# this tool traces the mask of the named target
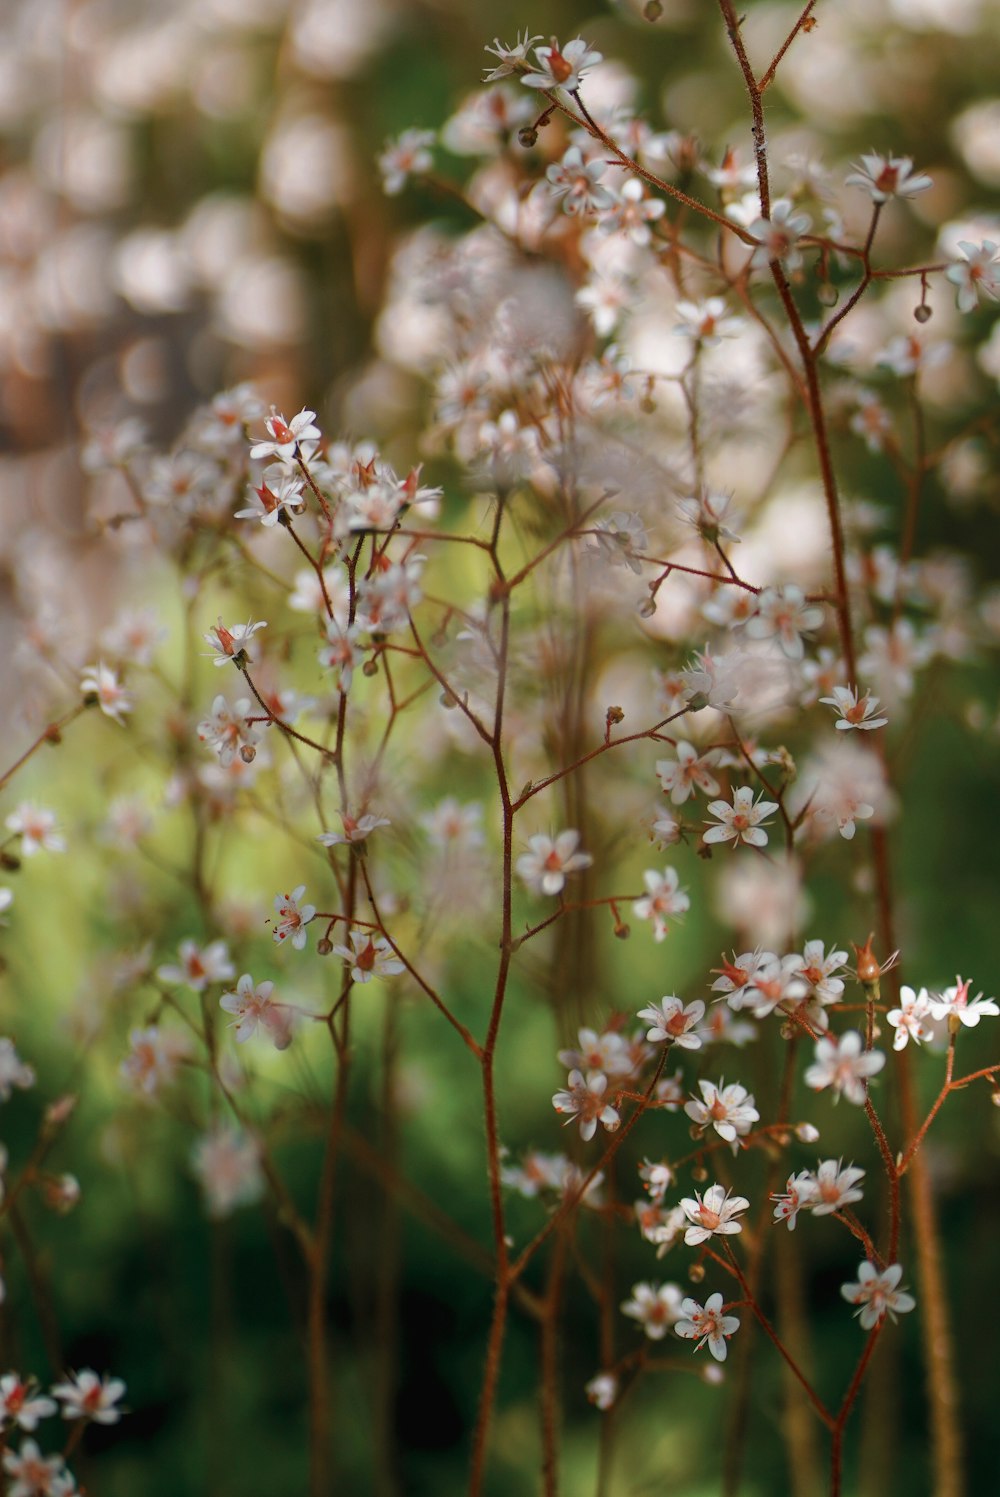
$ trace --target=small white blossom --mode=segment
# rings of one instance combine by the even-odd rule
[[[348,934],[352,946],[338,945],[333,947],[334,954],[340,955],[351,964],[351,976],[356,983],[363,984],[377,978],[395,975],[405,970],[405,964],[397,958],[392,948],[384,937],[374,935],[368,930],[351,929]]]
[[[516,43],[513,47],[508,47],[496,37],[492,45],[487,45],[484,50],[494,55],[499,60],[498,65],[484,74],[483,82],[493,82],[523,70],[521,64],[527,65],[527,52],[542,38],[537,35],[529,35],[527,28],[522,36],[518,31]]]
[[[37,1385],[32,1378],[22,1380],[16,1372],[11,1372],[0,1377],[0,1430],[6,1431],[11,1424],[29,1432],[33,1431],[41,1419],[48,1417],[56,1412],[57,1404],[47,1396],[37,1396]]]
[[[663,941],[667,934],[667,918],[685,913],[690,907],[690,899],[686,892],[678,887],[679,882],[676,870],[668,866],[661,875],[654,870],[645,870],[643,877],[647,891],[647,895],[635,901],[633,908],[636,918],[653,921],[654,940],[658,943]]]
[[[305,884],[296,887],[291,893],[276,894],[273,902],[278,918],[273,931],[273,940],[280,945],[287,941],[296,949],[301,950],[305,947],[307,940],[306,926],[315,916],[315,905],[302,903],[305,892]]]
[[[581,836],[577,830],[567,830],[560,833],[553,839],[541,833],[529,838],[529,851],[518,858],[516,868],[518,875],[532,892],[551,896],[560,894],[565,886],[567,875],[590,867],[593,861],[591,854],[576,850]]]
[[[605,162],[598,157],[585,162],[580,147],[572,146],[565,153],[560,161],[549,166],[546,173],[549,193],[560,202],[564,211],[571,215],[592,213],[612,207],[615,200],[613,193],[599,183],[607,168]]]
[[[698,1085],[702,1095],[701,1100],[693,1099],[685,1105],[685,1112],[701,1133],[710,1127],[727,1142],[737,1147],[739,1138],[749,1133],[760,1115],[754,1104],[755,1098],[738,1082],[727,1086],[721,1080],[718,1084],[705,1080],[699,1080]]]
[[[587,42],[579,38],[570,41],[561,50],[557,40],[552,38],[551,45],[534,48],[538,69],[522,74],[520,80],[525,86],[538,89],[551,89],[560,87],[570,92],[579,88],[586,70],[602,61],[602,54],[590,48]]]
[[[749,1200],[740,1196],[733,1196],[720,1184],[713,1184],[703,1195],[697,1191],[694,1198],[683,1198],[680,1204],[690,1224],[685,1232],[684,1241],[687,1246],[696,1246],[715,1235],[730,1235],[742,1232],[742,1224],[734,1219],[749,1207]]]
[[[786,271],[793,271],[802,264],[802,255],[798,245],[799,239],[811,229],[811,218],[805,213],[795,214],[791,200],[782,198],[771,203],[771,218],[758,218],[749,225],[749,232],[758,242],[758,247],[753,253],[750,264],[753,269],[765,269],[771,261],[781,261]]]
[[[907,1312],[915,1308],[915,1301],[910,1294],[897,1288],[902,1274],[902,1266],[895,1263],[880,1273],[875,1264],[867,1260],[859,1266],[857,1282],[845,1284],[841,1287],[841,1294],[850,1303],[859,1306],[857,1314],[861,1325],[865,1330],[870,1330],[887,1315],[895,1322],[897,1314]]]
[[[158,980],[168,983],[183,983],[199,994],[210,983],[228,980],[236,974],[230,959],[226,942],[218,940],[201,949],[193,939],[186,939],[179,944],[179,963],[163,965],[156,970]]]
[[[834,726],[839,730],[849,730],[854,729],[871,730],[886,726],[888,718],[875,716],[879,709],[879,699],[866,692],[859,700],[858,687],[832,686],[832,695],[817,699],[822,703],[835,707],[841,716]]]
[[[237,1042],[243,1044],[255,1035],[259,1026],[267,1032],[277,1050],[284,1050],[290,1045],[292,1037],[292,1015],[288,1006],[271,1000],[275,983],[266,980],[256,985],[251,974],[245,973],[238,979],[236,991],[226,991],[219,1000],[221,1009],[235,1016],[229,1027],[235,1028]]]
[[[990,240],[985,240],[978,246],[970,242],[960,241],[959,246],[964,258],[952,264],[946,272],[946,276],[957,288],[957,306],[961,312],[970,312],[976,309],[981,294],[995,300],[1000,299],[1000,246]]]
[[[69,1420],[84,1419],[103,1425],[109,1425],[119,1422],[123,1411],[116,1406],[126,1391],[126,1384],[119,1378],[101,1377],[91,1369],[82,1369],[78,1372],[67,1374],[65,1381],[53,1385],[51,1392],[62,1402],[62,1417]]]
[[[802,589],[792,583],[783,587],[768,587],[763,590],[757,599],[757,610],[748,620],[745,627],[747,636],[754,639],[774,639],[787,658],[798,661],[804,656],[803,636],[819,627],[823,620],[822,608],[807,603]]]
[[[897,1051],[904,1049],[911,1038],[918,1044],[931,1036],[933,1025],[928,1022],[932,1017],[928,991],[923,988],[916,993],[912,987],[904,985],[900,987],[900,1005],[886,1013],[887,1023],[895,1029],[893,1048]]]
[[[899,158],[872,153],[862,155],[860,164],[845,180],[845,185],[857,186],[868,192],[874,204],[883,204],[892,197],[907,198],[914,196],[932,186],[932,179],[926,175],[914,175],[912,169],[912,159],[908,157]]]
[[[617,1377],[611,1373],[598,1373],[587,1382],[585,1389],[588,1399],[598,1410],[605,1411],[612,1407],[617,1397],[619,1386]]]
[[[640,1282],[633,1286],[630,1298],[621,1304],[622,1313],[639,1322],[648,1338],[652,1340],[662,1340],[670,1326],[675,1325],[680,1317],[683,1292],[676,1284]]]
[[[410,176],[428,172],[433,167],[433,157],[430,148],[435,144],[435,131],[413,128],[407,128],[396,139],[388,141],[378,160],[379,169],[382,175],[384,192],[388,195],[398,195],[404,188]]]
[[[712,750],[701,756],[689,742],[679,739],[675,748],[676,760],[657,760],[655,770],[663,792],[669,794],[672,804],[679,805],[685,803],[697,787],[707,794],[718,795],[720,786],[710,771],[710,766],[714,765],[716,756]]]
[[[272,406],[272,414],[264,423],[271,439],[251,446],[250,455],[253,460],[273,458],[286,463],[292,462],[301,443],[320,439],[322,431],[314,424],[315,412],[304,409],[299,412],[288,423]]]
[[[6,819],[5,824],[8,829],[21,837],[20,851],[22,856],[31,857],[40,850],[62,853],[66,846],[65,839],[57,830],[56,816],[52,811],[26,801],[19,804]]]
[[[708,1297],[704,1306],[691,1298],[685,1298],[681,1305],[681,1317],[674,1327],[676,1334],[686,1339],[697,1340],[694,1350],[698,1351],[707,1342],[711,1354],[718,1362],[725,1361],[727,1354],[727,1341],[740,1327],[739,1317],[723,1315],[723,1298],[720,1292]]]
[[[715,817],[718,824],[709,826],[703,835],[703,841],[708,844],[730,841],[737,847],[741,842],[758,847],[767,846],[768,835],[761,823],[778,809],[778,804],[765,801],[760,797],[755,805],[752,787],[744,786],[734,789],[732,806],[721,800],[710,802],[707,808],[711,816]]]
[[[261,629],[267,627],[266,621],[253,622],[249,621],[245,624],[235,624],[229,628],[224,626],[220,617],[215,627],[202,637],[213,648],[213,665],[220,667],[234,659],[245,659],[253,636]]]
[[[834,1091],[860,1107],[866,1100],[868,1079],[882,1070],[885,1063],[885,1053],[875,1050],[865,1050],[863,1037],[858,1031],[850,1030],[838,1039],[828,1036],[821,1037],[815,1044],[815,1060],[805,1073],[806,1085],[817,1091],[832,1087]]]
[[[937,1021],[948,1020],[954,1031],[960,1026],[976,1027],[983,1016],[1000,1016],[1000,1009],[994,999],[985,999],[981,991],[975,999],[970,1000],[968,994],[972,979],[964,980],[956,976],[956,985],[946,989],[940,994],[931,992],[929,1002],[930,1011]]]
[[[102,713],[124,726],[124,715],[134,710],[131,696],[119,680],[115,671],[101,663],[85,668],[80,681],[80,689],[85,699],[91,698],[95,699]]]
[[[699,999],[686,1006],[675,996],[665,996],[656,1004],[652,1004],[637,1012],[639,1017],[650,1025],[646,1037],[652,1043],[664,1042],[687,1049],[701,1048],[701,1040],[693,1031],[704,1015],[706,1005]]]
[[[228,1216],[237,1206],[254,1202],[263,1194],[265,1182],[261,1165],[260,1146],[255,1140],[234,1127],[218,1127],[198,1140],[192,1152],[192,1167],[204,1191],[208,1214],[215,1219]]]
[[[609,1078],[602,1072],[589,1072],[585,1075],[575,1068],[569,1074],[566,1088],[554,1094],[552,1104],[556,1111],[578,1117],[581,1138],[586,1142],[593,1138],[599,1121],[608,1132],[615,1132],[620,1125],[620,1117],[616,1109],[604,1100]]]

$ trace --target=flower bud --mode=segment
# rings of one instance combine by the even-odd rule
[[[795,1134],[798,1140],[804,1143],[815,1143],[820,1137],[819,1131],[812,1123],[804,1122],[795,1126]]]
[[[817,292],[817,298],[822,306],[829,307],[833,307],[837,302],[839,298],[839,293],[837,288],[829,281],[824,281],[819,286]]]
[[[530,149],[536,145],[538,137],[538,130],[533,126],[524,126],[519,129],[517,136],[519,145],[526,149]]]
[[[917,322],[921,324],[927,323],[930,319],[932,315],[932,308],[927,304],[922,301],[914,310],[914,317]]]
[[[705,1277],[705,1269],[702,1263],[697,1262],[690,1265],[688,1269],[688,1276],[691,1282],[696,1283],[701,1283]]]
[[[663,13],[663,5],[660,0],[647,0],[643,10],[643,18],[649,22],[654,23],[662,17]]]
[[[249,764],[253,762],[256,756],[256,750],[254,745],[246,744],[240,747],[240,758],[244,763]]]
[[[328,937],[322,937],[317,941],[316,948],[317,954],[321,956],[327,956],[331,954],[333,950],[333,944]]]

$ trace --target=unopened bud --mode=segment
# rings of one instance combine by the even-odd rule
[[[519,145],[525,149],[530,149],[536,145],[538,137],[538,130],[533,126],[523,126],[518,131],[517,137]]]
[[[641,413],[649,415],[655,413],[657,408],[656,403],[650,396],[645,396],[641,398],[639,406]]]
[[[656,611],[656,600],[651,597],[644,600],[637,610],[641,618],[649,618],[655,615]]]
[[[725,1371],[718,1363],[712,1362],[703,1365],[701,1373],[702,1380],[707,1384],[714,1386],[721,1385],[725,1379]]]
[[[451,691],[446,690],[441,693],[439,699],[440,705],[447,710],[453,710],[458,704],[457,699]]]
[[[618,923],[614,929],[614,935],[619,939],[624,940],[629,938],[630,934],[630,925],[623,923]]]
[[[927,323],[932,317],[932,308],[926,303],[921,302],[914,310],[914,317],[918,323],[923,324]]]
[[[15,855],[5,851],[0,853],[0,867],[7,871],[16,871],[20,869],[21,865],[21,860]]]
[[[244,763],[249,764],[253,762],[256,756],[256,750],[254,746],[249,744],[244,744],[240,750],[240,758]]]
[[[664,8],[660,0],[647,0],[643,10],[643,18],[649,22],[654,23],[662,17]]]
[[[374,677],[378,671],[378,662],[376,658],[369,658],[364,661],[362,668],[362,672],[365,677],[370,678]]]
[[[817,290],[817,298],[822,306],[829,307],[833,307],[837,302],[839,298],[839,293],[837,288],[829,281],[823,281],[819,286]]]
[[[708,1169],[702,1164],[696,1164],[692,1169],[691,1173],[692,1177],[696,1182],[701,1183],[705,1181],[708,1177]]]
[[[327,956],[331,954],[333,950],[333,944],[328,937],[322,937],[317,941],[316,948],[317,954],[321,956]]]
[[[620,725],[624,720],[625,714],[623,709],[619,706],[612,706],[607,709],[606,716],[606,721],[608,725]]]
[[[995,1107],[1000,1108],[1000,1086],[994,1085],[991,1095],[991,1102]]]
[[[701,1283],[705,1277],[705,1270],[702,1264],[697,1262],[690,1265],[688,1271],[688,1276],[691,1282],[696,1283]]]
[[[812,1123],[804,1122],[797,1125],[795,1129],[795,1133],[798,1140],[804,1143],[815,1143],[820,1137],[819,1131]]]

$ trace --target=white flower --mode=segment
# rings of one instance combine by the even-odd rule
[[[349,930],[350,947],[341,944],[333,947],[333,953],[341,956],[351,964],[352,977],[355,982],[363,984],[377,978],[395,975],[405,970],[405,964],[396,957],[392,948],[384,937],[373,935],[368,929],[353,929]]]
[[[305,885],[299,885],[291,893],[277,894],[274,898],[274,907],[278,917],[273,933],[273,938],[276,943],[281,944],[288,940],[295,949],[301,950],[305,947],[307,939],[306,925],[315,917],[315,905],[301,903],[305,890]]]
[[[64,837],[56,830],[57,823],[54,812],[26,801],[19,804],[6,819],[5,824],[9,830],[21,836],[21,855],[30,858],[38,851],[63,852],[66,845]]]
[[[235,1016],[229,1027],[235,1029],[237,1042],[243,1044],[256,1034],[259,1025],[266,1030],[278,1050],[284,1050],[290,1045],[292,1037],[292,1015],[289,1006],[271,1001],[275,983],[267,980],[255,985],[251,974],[245,973],[238,980],[236,991],[226,991],[220,998],[220,1008]]]
[[[197,1141],[192,1152],[192,1166],[205,1194],[208,1214],[216,1219],[229,1215],[237,1206],[254,1202],[263,1194],[265,1181],[261,1166],[260,1147],[255,1140],[234,1127],[217,1127]]]
[[[710,826],[703,834],[703,841],[708,844],[732,840],[736,847],[741,841],[749,845],[760,847],[767,846],[768,836],[760,823],[778,809],[778,804],[759,799],[754,805],[753,790],[748,786],[742,786],[734,790],[732,806],[721,800],[709,803],[707,809],[719,824]]]
[[[85,699],[95,699],[102,712],[120,724],[124,725],[124,715],[132,711],[133,703],[130,695],[119,681],[115,671],[101,663],[84,669],[80,682],[80,689]]]
[[[409,176],[427,172],[433,167],[433,158],[430,148],[436,141],[435,131],[412,128],[404,130],[395,140],[388,141],[378,160],[379,169],[382,174],[384,191],[388,195],[397,195],[403,190]]]
[[[656,762],[655,770],[663,791],[669,795],[673,805],[684,804],[697,787],[707,794],[719,795],[719,783],[710,772],[709,766],[715,763],[715,754],[711,751],[701,756],[689,742],[680,739],[675,746],[676,761],[660,760]]]
[[[895,1029],[893,1047],[895,1051],[903,1050],[911,1037],[917,1044],[931,1036],[933,1026],[927,1023],[931,1016],[931,1007],[927,990],[923,988],[916,992],[911,987],[904,985],[900,989],[900,1006],[886,1013],[887,1022]]]
[[[892,1264],[881,1274],[873,1263],[867,1260],[859,1266],[857,1282],[841,1286],[841,1294],[849,1302],[859,1306],[858,1317],[863,1328],[870,1331],[887,1313],[894,1322],[898,1313],[905,1313],[915,1308],[915,1301],[911,1295],[896,1288],[903,1272],[900,1264]]]
[[[602,1072],[589,1072],[585,1075],[575,1068],[569,1073],[567,1087],[553,1095],[552,1104],[556,1111],[578,1117],[581,1138],[585,1141],[592,1140],[599,1120],[606,1131],[613,1132],[620,1126],[620,1116],[614,1107],[604,1101],[604,1096],[608,1083],[608,1077]]]
[[[638,1017],[652,1026],[648,1029],[646,1037],[652,1043],[664,1042],[688,1049],[701,1048],[701,1040],[693,1030],[704,1016],[705,1006],[701,1000],[696,1000],[686,1006],[676,996],[665,996],[657,1003],[638,1011]]]
[[[840,998],[844,990],[845,982],[834,974],[847,963],[847,951],[832,949],[825,955],[822,940],[810,940],[805,943],[802,958],[801,976],[811,985],[814,997],[821,1003],[834,1003]]]
[[[749,232],[758,242],[758,247],[754,252],[750,262],[751,268],[766,268],[771,261],[781,261],[788,272],[796,269],[802,264],[802,256],[798,246],[799,238],[811,229],[811,218],[805,214],[795,214],[790,200],[782,198],[772,203],[770,219],[759,217],[749,227]]]
[[[485,47],[486,53],[491,53],[499,59],[499,65],[484,74],[483,82],[493,82],[522,70],[520,64],[527,64],[527,52],[542,38],[537,35],[529,35],[526,28],[523,36],[518,31],[516,44],[512,47],[507,46],[495,38],[493,44]]]
[[[798,1175],[788,1177],[785,1193],[772,1193],[770,1199],[776,1202],[773,1218],[776,1222],[785,1221],[790,1231],[795,1231],[798,1210],[809,1208],[815,1189],[816,1183],[814,1177],[807,1171],[802,1171]]]
[[[790,584],[783,587],[768,587],[761,592],[757,600],[757,610],[747,622],[745,628],[747,636],[754,639],[774,639],[788,659],[801,660],[804,654],[803,635],[817,629],[823,621],[823,611],[819,606],[807,604],[803,591],[796,585]]]
[[[839,1040],[829,1036],[822,1036],[815,1044],[815,1062],[805,1072],[805,1083],[817,1092],[832,1086],[838,1096],[843,1095],[852,1103],[861,1106],[866,1100],[868,1079],[880,1071],[885,1063],[885,1053],[875,1050],[864,1051],[864,1039],[858,1031],[849,1030]]]
[[[561,50],[556,39],[552,38],[551,45],[533,48],[539,65],[537,70],[522,74],[520,81],[526,86],[539,89],[550,89],[561,87],[570,92],[579,88],[585,71],[602,61],[602,54],[589,48],[588,43],[579,38],[570,41]]]
[[[694,339],[706,347],[724,338],[737,336],[745,326],[745,318],[727,315],[726,301],[719,297],[711,297],[702,303],[683,300],[677,303],[675,313],[680,320],[674,325],[674,333]]]
[[[847,1205],[863,1199],[863,1192],[856,1187],[866,1172],[862,1169],[852,1165],[844,1168],[840,1160],[827,1159],[819,1164],[813,1180],[814,1187],[810,1194],[808,1205],[813,1214],[818,1216],[835,1212]]]
[[[618,1031],[608,1031],[599,1035],[594,1029],[585,1027],[578,1030],[578,1049],[559,1049],[558,1056],[560,1063],[569,1069],[591,1072],[601,1071],[610,1076],[627,1074],[633,1070],[633,1059],[628,1042]]]
[[[872,153],[862,155],[860,165],[845,180],[845,185],[854,185],[867,191],[875,204],[883,204],[892,197],[910,198],[932,186],[932,179],[926,175],[914,175],[912,171],[912,158],[906,157],[899,158]]]
[[[695,654],[693,664],[680,672],[683,695],[692,711],[699,711],[708,705],[725,712],[734,706],[740,690],[741,678],[746,657],[742,652],[734,651],[727,655],[713,656],[706,647],[705,651]]]
[[[352,683],[354,670],[362,658],[364,651],[357,643],[360,630],[356,623],[345,627],[334,617],[327,619],[325,627],[327,643],[319,649],[318,656],[319,665],[334,672],[336,687],[343,696],[349,692]]]
[[[6,1430],[10,1422],[26,1431],[33,1431],[40,1420],[56,1412],[57,1404],[47,1396],[33,1397],[37,1387],[33,1379],[22,1380],[16,1372],[11,1372],[0,1377],[0,1429]]]
[[[560,894],[566,884],[566,875],[590,867],[593,861],[591,854],[575,851],[581,835],[575,830],[567,830],[558,834],[554,840],[546,835],[538,834],[529,839],[530,852],[521,855],[517,860],[516,871],[532,892],[548,895]]]
[[[83,1369],[76,1373],[68,1373],[65,1381],[53,1385],[51,1392],[62,1402],[62,1416],[66,1419],[86,1419],[104,1425],[116,1424],[121,1418],[122,1409],[115,1407],[126,1391],[126,1384],[118,1378],[100,1377],[92,1369]]]
[[[3,1469],[15,1480],[7,1489],[7,1497],[72,1497],[76,1490],[75,1482],[66,1469],[62,1456],[43,1457],[37,1444],[33,1439],[26,1439],[21,1445],[19,1451],[7,1450],[3,1452]]]
[[[571,215],[584,214],[610,208],[615,200],[613,193],[599,183],[606,170],[606,162],[598,157],[585,162],[580,147],[572,146],[565,153],[560,162],[551,164],[547,169],[546,175],[550,194],[560,201],[564,211]]]
[[[218,754],[220,764],[224,767],[232,763],[238,753],[247,763],[253,760],[255,747],[262,736],[258,726],[250,721],[252,706],[250,698],[239,698],[232,707],[221,693],[213,699],[211,715],[198,724],[197,733],[199,740],[210,745]]]
[[[841,715],[835,726],[837,730],[849,730],[853,729],[872,730],[886,725],[889,720],[885,717],[877,717],[873,715],[879,710],[879,698],[867,693],[859,699],[858,688],[834,685],[831,696],[818,698],[820,702],[835,707]]]
[[[266,621],[253,622],[249,621],[245,624],[235,624],[230,628],[224,626],[220,617],[215,628],[202,636],[213,649],[213,664],[218,667],[224,666],[230,660],[235,660],[239,664],[245,662],[251,640],[258,630],[267,627]]]
[[[314,424],[315,412],[304,409],[297,413],[287,424],[283,416],[272,407],[272,415],[264,422],[271,440],[258,443],[251,448],[250,455],[252,459],[275,458],[287,464],[293,460],[300,443],[321,438],[321,430]]]
[[[930,1011],[936,1020],[949,1020],[951,1029],[956,1032],[960,1024],[969,1027],[976,1027],[981,1017],[1000,1015],[1000,1009],[994,999],[985,999],[981,991],[971,1002],[968,997],[971,979],[963,981],[960,977],[956,977],[956,985],[945,989],[942,994],[931,993],[929,1003]]]
[[[983,294],[995,300],[1000,299],[1000,246],[990,240],[985,240],[978,246],[968,241],[959,241],[959,247],[965,258],[951,265],[946,272],[946,276],[957,288],[957,307],[963,312],[971,312],[977,307],[979,296]]]
[[[595,520],[593,528],[593,544],[587,547],[587,555],[601,560],[611,566],[625,566],[639,576],[642,570],[641,556],[648,551],[649,543],[643,521],[637,513],[618,511],[605,520]]]
[[[169,983],[184,983],[196,992],[201,993],[210,982],[229,980],[235,973],[225,942],[220,940],[212,943],[202,950],[193,939],[185,939],[179,945],[179,965],[163,965],[156,970],[158,980]]]
[[[180,1060],[188,1054],[187,1039],[179,1034],[163,1031],[157,1026],[132,1029],[129,1036],[130,1051],[119,1067],[122,1078],[130,1087],[148,1097],[153,1097],[161,1088],[174,1080]]]
[[[363,842],[377,827],[392,825],[390,820],[375,813],[365,813],[355,818],[349,812],[339,811],[343,825],[343,832],[325,832],[318,835],[316,839],[326,846],[332,846]]]
[[[676,1334],[686,1339],[696,1339],[695,1352],[707,1342],[711,1354],[718,1362],[725,1361],[727,1354],[727,1340],[741,1327],[739,1318],[722,1314],[723,1300],[721,1293],[715,1293],[708,1298],[704,1306],[691,1298],[685,1298],[681,1305],[682,1317],[674,1327]]]
[[[642,1281],[633,1286],[630,1298],[621,1304],[622,1313],[638,1321],[642,1326],[647,1337],[652,1340],[662,1340],[669,1327],[675,1325],[681,1315],[682,1290],[674,1283],[656,1284]]]
[[[280,472],[273,481],[277,484],[276,490],[270,487],[266,475],[259,486],[251,486],[251,497],[249,505],[234,513],[234,518],[258,519],[265,528],[274,528],[283,518],[287,520],[301,513],[305,506],[303,496],[304,480],[289,472]]]
[[[717,1084],[701,1079],[698,1083],[703,1099],[693,1099],[686,1104],[684,1110],[702,1133],[710,1126],[727,1142],[736,1146],[738,1138],[747,1134],[760,1116],[754,1104],[755,1098],[740,1084],[726,1085],[721,1081]]]
[[[749,1207],[749,1200],[740,1196],[730,1196],[728,1191],[720,1184],[713,1184],[703,1195],[697,1192],[694,1198],[683,1198],[680,1204],[690,1224],[683,1239],[688,1246],[698,1245],[714,1235],[732,1235],[742,1231],[742,1224],[734,1219]]]
[[[637,918],[653,921],[654,940],[658,943],[663,941],[667,934],[667,917],[683,914],[690,908],[690,899],[686,892],[678,887],[678,876],[675,868],[667,867],[662,875],[653,870],[644,871],[643,878],[648,892],[646,896],[635,901],[633,908]]]
[[[33,1068],[21,1060],[11,1038],[3,1037],[0,1041],[0,1102],[6,1102],[10,1097],[13,1086],[21,1090],[31,1089],[35,1082],[35,1073]]]

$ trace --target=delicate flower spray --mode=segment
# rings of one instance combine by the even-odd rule
[[[29,622],[59,691],[32,743],[0,777],[0,787],[79,734],[103,746],[96,786],[129,796],[81,827],[56,794],[10,795],[3,809],[4,937],[16,937],[34,885],[88,854],[105,859],[108,925],[132,933],[73,1017],[84,1056],[100,1043],[141,1151],[184,1129],[172,1163],[217,1229],[236,1212],[248,1234],[264,1216],[295,1289],[296,1387],[316,1497],[348,1480],[346,1417],[366,1391],[394,1473],[400,1337],[412,1235],[429,1233],[448,1275],[476,1271],[478,1384],[468,1430],[468,1497],[484,1497],[511,1450],[508,1375],[528,1377],[542,1411],[538,1473],[519,1463],[513,1481],[556,1497],[562,1419],[604,1420],[598,1481],[643,1444],[636,1384],[697,1376],[701,1452],[721,1427],[749,1432],[724,1453],[733,1483],[757,1451],[745,1390],[782,1372],[812,1420],[833,1497],[844,1497],[845,1446],[877,1342],[911,1312],[934,1332],[906,1427],[926,1426],[935,1490],[956,1497],[950,1424],[961,1401],[926,1148],[947,1105],[983,1126],[984,1098],[1000,1096],[994,983],[921,971],[911,921],[899,922],[893,880],[910,889],[893,822],[918,815],[908,768],[936,691],[956,691],[1000,629],[1000,607],[964,554],[927,548],[924,504],[987,493],[981,451],[992,417],[945,430],[948,395],[1000,370],[994,337],[973,342],[1000,300],[1000,253],[984,222],[938,225],[951,199],[907,156],[872,150],[838,172],[786,151],[765,121],[775,75],[839,54],[807,3],[768,59],[730,0],[719,1],[734,83],[748,91],[748,152],[652,125],[637,112],[632,80],[581,36],[495,38],[483,83],[438,130],[415,124],[368,154],[395,211],[411,188],[447,196],[456,216],[404,236],[389,258],[375,361],[341,420],[322,390],[298,410],[244,384],[216,395],[162,454],[131,421],[86,442],[87,482],[122,488],[129,559],[171,572],[182,631],[168,639],[147,604],[78,640],[40,604]],[[52,1425],[113,1425],[126,1406],[120,1379],[82,1366],[45,1389],[27,1372],[0,1375],[0,1432],[10,1497],[68,1497],[76,1488]],[[44,1165],[72,1108],[53,1103],[28,1164],[9,1168],[0,1217],[32,1190],[55,1215],[74,1207],[81,1186]],[[801,1315],[861,1340],[844,1385],[808,1365]],[[16,1035],[0,1038],[0,1106],[14,1110],[37,1079]],[[278,221],[297,225],[287,182],[319,191],[304,148],[268,167]],[[947,294],[963,343],[954,379],[942,341],[901,332]],[[569,1316],[592,1351],[572,1404],[557,1354]],[[288,22],[288,68],[329,65],[305,45],[321,6]],[[208,293],[211,257],[184,248],[176,276]],[[346,1372],[334,1299],[373,1375]],[[345,433],[374,408],[389,411],[385,444]],[[232,275],[239,289],[275,271],[246,248]],[[537,1366],[516,1351],[515,1323],[538,1337]],[[344,180],[345,223],[362,200]],[[813,1252],[837,1271],[810,1279]]]

